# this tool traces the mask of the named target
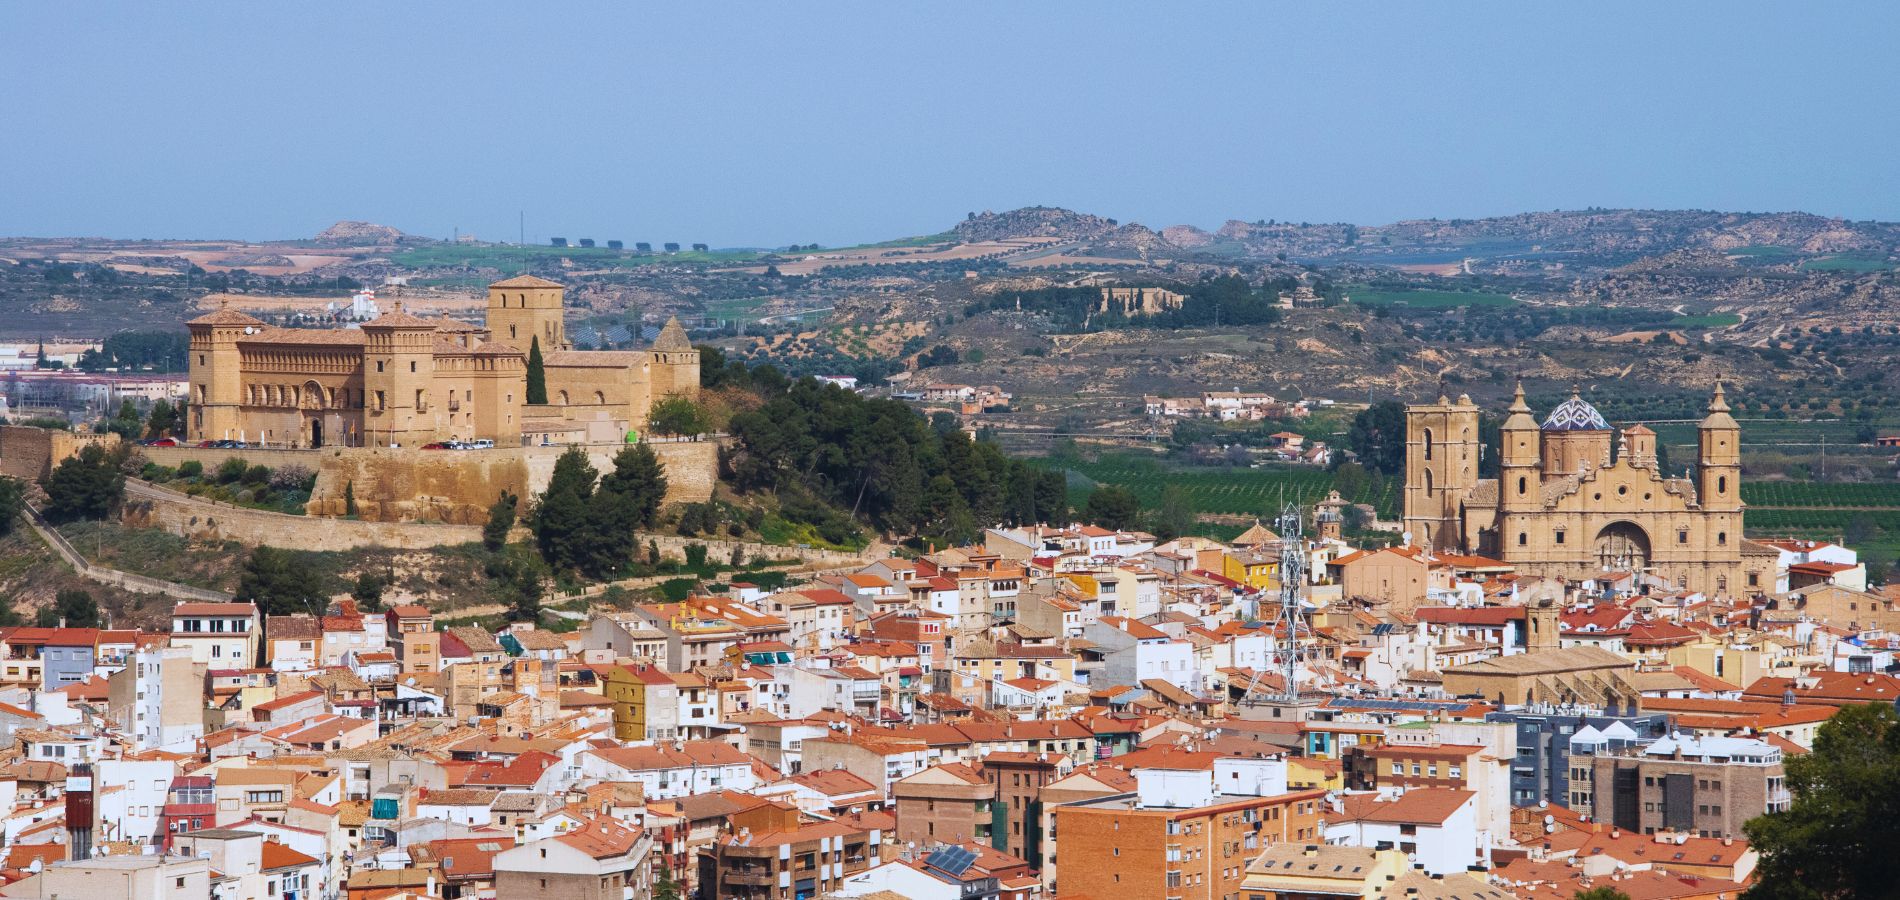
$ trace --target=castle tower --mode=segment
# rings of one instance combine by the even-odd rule
[[[670,317],[647,351],[648,357],[646,368],[647,402],[638,407],[649,412],[652,406],[671,396],[677,396],[696,401],[699,395],[700,381],[700,355],[676,317]],[[635,427],[644,428],[645,421],[635,422]]]
[[[1743,505],[1740,500],[1740,484],[1739,425],[1730,414],[1723,387],[1718,382],[1707,408],[1707,414],[1698,427],[1698,457],[1696,479],[1699,503],[1704,510],[1740,513]],[[1733,524],[1739,526],[1739,515]],[[1738,526],[1732,532],[1739,534]]]
[[[192,441],[246,438],[241,433],[242,376],[239,340],[262,329],[264,322],[222,304],[218,310],[189,321],[189,417],[185,432]]]
[[[1481,444],[1478,435],[1479,410],[1468,396],[1461,396],[1455,403],[1441,396],[1436,403],[1407,406],[1406,429],[1404,528],[1412,534],[1411,543],[1443,550],[1463,549],[1461,514],[1462,502],[1476,484]]]
[[[491,340],[513,346],[526,353],[537,338],[543,352],[571,349],[565,338],[563,288],[559,283],[528,275],[523,275],[490,284],[486,320]]]
[[[418,446],[433,439],[436,432],[428,390],[433,385],[434,369],[433,343],[436,323],[404,312],[398,300],[392,310],[361,326],[365,338],[364,361],[364,435],[367,446]]]

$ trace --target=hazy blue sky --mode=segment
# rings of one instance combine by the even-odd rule
[[[1409,217],[1466,217],[1587,205],[1809,211],[1858,218],[1900,219],[1900,3],[1659,3],[1006,4],[820,3],[213,4],[5,3],[0,11],[0,234],[274,238],[308,236],[338,218],[368,219],[424,234],[513,238],[523,209],[529,235],[750,245],[851,242],[941,230],[972,210],[1058,204],[1154,226],[1257,218],[1374,223]]]

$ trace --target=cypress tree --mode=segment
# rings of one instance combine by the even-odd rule
[[[533,405],[545,405],[548,401],[545,379],[544,363],[537,336],[532,338],[527,361],[526,403]]]

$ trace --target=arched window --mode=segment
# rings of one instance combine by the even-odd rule
[[[1519,532],[1517,536],[1517,542],[1518,546],[1527,546],[1527,532]]]
[[[1433,458],[1433,432],[1429,429],[1423,429],[1423,438],[1424,458],[1429,461]]]
[[[1727,540],[1726,532],[1719,532],[1717,542],[1719,546],[1726,546]]]
[[[605,403],[604,393],[600,391],[596,391],[594,394],[594,403],[597,405],[604,405]]]
[[[1432,471],[1429,468],[1424,471],[1424,479],[1423,483],[1424,491],[1429,495],[1434,489],[1434,480]]]
[[[1726,575],[1718,575],[1716,579],[1716,586],[1718,593],[1726,593],[1728,586]]]
[[[1517,492],[1519,496],[1523,496],[1527,494],[1528,482],[1526,476],[1519,476],[1517,480]]]
[[[1727,490],[1727,479],[1725,475],[1723,476],[1718,476],[1717,487],[1717,494],[1726,494]]]
[[[564,390],[558,392],[558,400],[560,405],[565,406],[569,404],[569,394]]]

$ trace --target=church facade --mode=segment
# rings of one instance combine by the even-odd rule
[[[1655,432],[1641,425],[1614,430],[1595,408],[1574,393],[1540,423],[1532,417],[1520,385],[1501,431],[1498,479],[1479,479],[1478,407],[1467,396],[1408,407],[1404,523],[1413,543],[1439,550],[1476,554],[1503,560],[1527,575],[1578,580],[1606,572],[1642,572],[1680,588],[1733,597],[1773,589],[1773,551],[1743,539],[1744,506],[1740,498],[1740,430],[1718,385],[1698,426],[1697,459],[1686,477],[1672,477],[1658,467]]]
[[[565,338],[563,285],[533,276],[520,276],[489,285],[485,325],[414,316],[395,304],[390,311],[354,329],[276,328],[228,307],[191,320],[188,437],[194,441],[230,439],[281,447],[370,446],[418,446],[439,440],[492,440],[499,446],[558,441],[616,442],[644,428],[653,405],[671,395],[698,399],[700,358],[677,321],[671,319],[648,349],[632,351],[576,351]],[[528,356],[536,349],[542,354],[547,403],[527,403]]]

